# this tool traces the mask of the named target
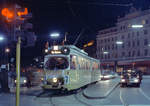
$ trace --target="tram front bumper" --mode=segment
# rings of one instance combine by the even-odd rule
[[[64,87],[61,85],[43,85],[42,88],[45,89],[50,89],[48,90],[53,89],[62,89]]]
[[[59,89],[64,88],[64,82],[63,78],[59,78],[53,77],[55,78],[50,79],[49,78],[43,86],[43,89]]]

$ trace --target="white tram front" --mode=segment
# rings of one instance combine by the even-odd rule
[[[66,90],[64,89],[71,90],[76,89],[84,86],[90,83],[100,80],[100,75],[99,61],[95,59],[88,56],[87,53],[80,49],[72,45],[68,45],[60,46],[56,45],[49,48],[46,55],[45,54],[44,63],[44,73],[45,73],[43,89],[61,89]]]

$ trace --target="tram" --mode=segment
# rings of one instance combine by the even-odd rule
[[[100,64],[99,60],[89,57],[87,53],[73,45],[63,45],[57,46],[59,45],[55,45],[50,47],[49,46],[47,53],[44,58],[44,83],[42,87],[44,90],[55,89],[66,90],[68,91],[77,89],[85,86],[89,84],[97,81],[101,79]]]

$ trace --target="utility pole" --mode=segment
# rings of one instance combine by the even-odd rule
[[[20,28],[22,23],[28,18],[30,18],[26,15],[28,15],[28,11],[27,8],[24,8],[24,11],[21,10],[23,9],[19,6],[15,4],[12,8],[3,8],[1,12],[4,17],[5,17],[6,21],[7,22],[14,25],[14,31],[15,29],[14,33],[15,37],[17,37],[16,52],[16,72],[17,76],[16,81],[16,106],[19,106],[20,102],[20,59],[21,61],[20,57],[21,41],[21,34],[16,36],[16,29],[18,24],[18,28],[21,33],[21,28]]]

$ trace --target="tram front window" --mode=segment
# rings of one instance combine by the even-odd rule
[[[46,63],[45,66],[46,69],[50,70],[54,70],[65,69],[69,66],[68,59],[65,57],[50,57]]]

